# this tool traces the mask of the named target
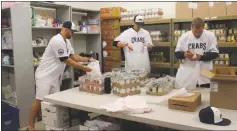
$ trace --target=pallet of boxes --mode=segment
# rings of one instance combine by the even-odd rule
[[[101,8],[100,13],[101,22],[102,32],[103,45],[105,46],[103,51],[104,61],[103,59],[104,68],[104,72],[111,72],[112,70],[112,68],[119,68],[121,65],[121,55],[120,48],[115,47],[113,46],[113,42],[116,37],[120,35],[120,16],[121,12],[125,11],[126,9],[119,7],[113,7],[111,8]]]

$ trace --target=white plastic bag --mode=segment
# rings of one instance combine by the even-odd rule
[[[198,76],[200,71],[200,65],[198,63],[194,66],[187,66],[181,65],[176,75],[175,84],[175,88],[182,89],[180,88],[184,88],[188,90],[192,90],[196,89],[196,85],[198,80]]]
[[[101,70],[100,72],[100,68],[99,61],[96,60],[95,62],[92,62],[87,65],[88,67],[92,69],[92,71],[91,72],[87,72],[87,75],[91,75],[93,77],[101,77],[102,75]]]

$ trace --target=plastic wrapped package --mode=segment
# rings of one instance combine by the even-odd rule
[[[174,85],[174,78],[173,78],[169,76],[165,76],[167,77],[163,77],[158,79],[154,79],[150,80],[150,82],[146,85],[147,89],[147,94],[154,95],[158,95],[158,96],[162,95],[166,95],[167,94],[173,89]]]
[[[13,47],[13,42],[12,37],[13,39],[12,34],[12,32],[10,31],[4,31],[2,37],[2,49],[12,49]]]
[[[79,90],[82,91],[83,91],[96,94],[103,94],[104,92],[104,77],[94,77],[90,75],[86,75],[82,76],[78,78]]]

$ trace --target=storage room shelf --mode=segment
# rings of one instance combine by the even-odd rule
[[[217,58],[213,60],[225,61],[229,61],[229,58]]]
[[[46,48],[47,46],[48,45],[45,45],[41,46],[33,46],[33,48]]]
[[[210,17],[203,20],[205,21],[211,21],[226,20],[237,20],[237,15],[232,15],[234,16],[226,16],[214,17]],[[174,24],[175,23],[190,22],[194,19],[193,18],[183,19],[175,19],[177,18],[173,19]]]
[[[16,107],[17,106],[16,101],[16,99],[14,98],[12,98],[10,99],[5,100],[3,98],[2,101],[8,104],[12,105]]]
[[[146,24],[166,24],[171,23],[171,19],[165,19],[156,18],[152,19],[145,19],[144,22]],[[120,22],[120,26],[129,26],[133,25],[133,21],[131,20],[123,20]]]
[[[0,50],[5,51],[11,51],[14,50],[10,48],[6,49],[3,48]]]
[[[14,65],[8,65],[2,64],[2,67],[7,67],[14,68]]]
[[[233,42],[218,42],[218,47],[237,47],[237,42],[231,43]],[[175,47],[177,45],[177,41],[175,41],[174,44]]]
[[[53,31],[53,29],[58,30],[56,29],[61,29],[61,27],[38,27],[32,26],[32,29],[48,29],[48,30],[52,29]]]
[[[151,66],[151,67],[162,68],[171,68],[171,66],[170,62],[164,62],[166,63],[158,62],[150,62]]]
[[[170,47],[171,46],[171,42],[161,42],[153,40],[154,41],[152,41],[154,46],[157,47]]]
[[[90,32],[88,33],[78,32],[73,33],[76,35],[100,35],[100,33],[96,33]]]
[[[2,31],[7,30],[11,30],[12,28],[13,27],[9,27],[7,28],[1,28],[1,30],[4,30]]]
[[[49,2],[42,2],[32,1],[31,0],[30,5],[36,7],[49,8],[56,8],[63,7],[67,7],[67,5],[61,4],[57,4]]]
[[[222,65],[218,64],[220,65],[213,64],[214,67],[229,67],[237,69],[237,66],[231,66],[223,64]],[[181,64],[174,64],[174,69],[178,69],[180,65]]]
[[[171,19],[164,19],[158,18],[154,18],[152,19],[146,19],[144,20],[145,24],[167,24],[171,23]]]
[[[73,78],[70,77],[66,77],[68,78],[64,78],[61,80],[69,80]]]
[[[131,20],[123,20],[120,22],[120,26],[129,26],[133,25],[133,21]]]

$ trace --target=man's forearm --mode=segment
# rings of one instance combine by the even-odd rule
[[[86,68],[84,66],[80,64],[69,58],[65,60],[64,63],[66,63],[68,65],[72,66],[74,68],[80,69],[84,70]]]
[[[120,48],[127,46],[124,44],[123,43],[123,42],[118,41],[114,41],[113,44],[113,46],[117,47],[121,47]]]
[[[200,61],[210,61],[218,57],[218,53],[214,52],[207,52],[206,54],[201,56]]]
[[[73,56],[72,54],[70,58],[77,62],[88,62],[89,58],[80,56],[75,54],[73,54]]]

